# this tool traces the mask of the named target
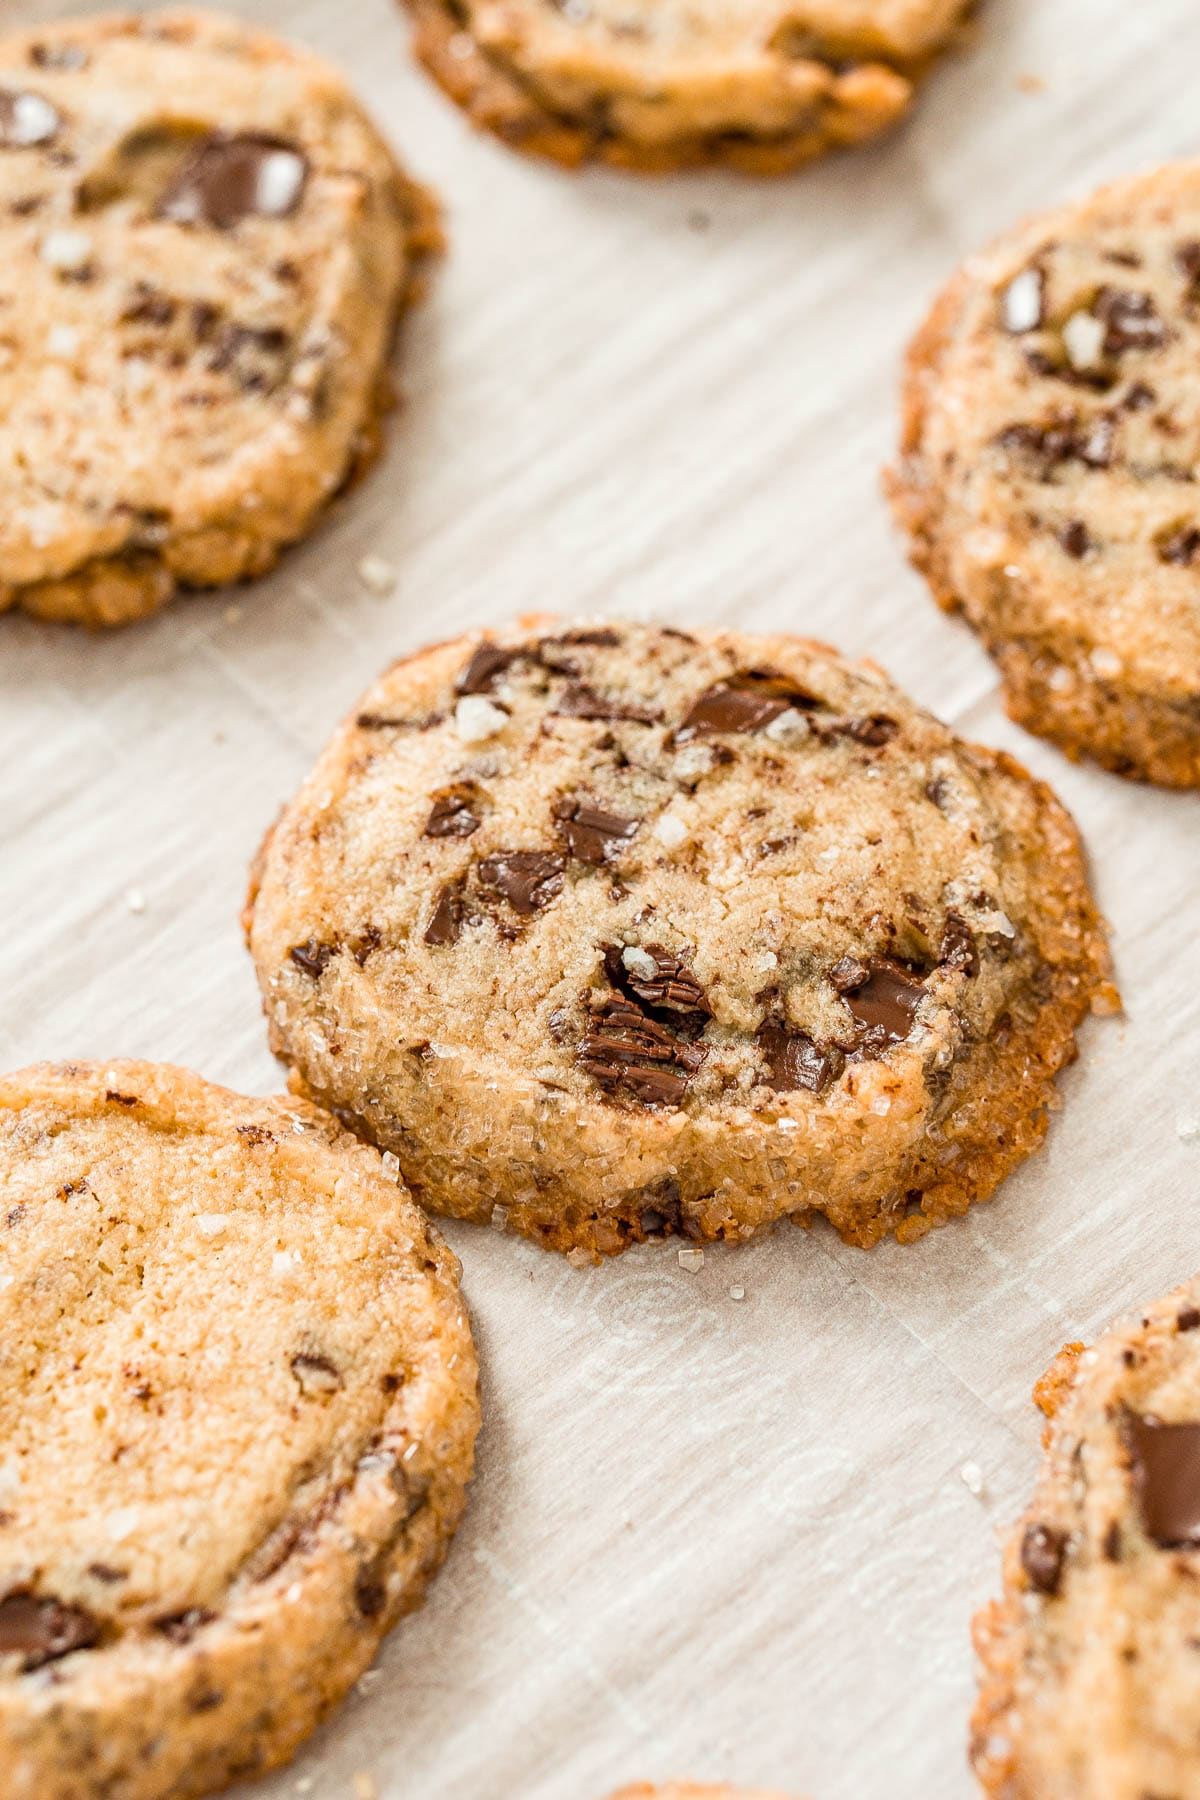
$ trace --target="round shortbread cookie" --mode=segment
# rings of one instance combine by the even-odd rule
[[[989,1192],[1041,1139],[1058,1069],[1073,1056],[1075,1027],[1091,1005],[1112,1004],[1107,955],[1073,824],[1051,794],[1003,755],[965,745],[867,666],[797,638],[529,620],[493,638],[465,637],[400,662],[362,699],[267,842],[246,918],[274,1047],[316,1098],[396,1155],[420,1199],[435,1210],[528,1232],[548,1247],[612,1254],[645,1237],[743,1238],[785,1215],[826,1214],[848,1240],[868,1246],[891,1230],[907,1242]]]
[[[1200,348],[1200,162],[1123,182],[1021,227],[965,266],[946,288],[909,352],[902,457],[889,479],[895,510],[940,605],[962,610],[1002,668],[1010,713],[1023,725],[1122,774],[1179,787],[1200,786],[1200,508],[1195,487],[1200,455],[1200,403],[1194,375]]]
[[[0,1782],[6,1800],[187,1800],[284,1761],[369,1664],[384,1633],[420,1600],[462,1513],[478,1421],[475,1360],[455,1259],[373,1152],[304,1102],[246,1099],[169,1066],[42,1066],[0,1078]]]
[[[1181,1800],[1199,1793],[1200,1639],[1200,1277],[1105,1334],[1092,1350],[1070,1344],[1034,1393],[1050,1420],[1034,1501],[1006,1547],[1004,1595],[974,1622],[984,1681],[973,1723],[972,1761],[986,1791],[1005,1800]]]
[[[262,574],[301,536],[357,467],[368,462],[385,405],[387,355],[418,251],[431,243],[430,202],[408,183],[340,77],[320,61],[218,14],[184,11],[63,21],[0,41],[0,611],[16,605],[44,618],[114,626],[154,611],[179,587],[221,584]]]
[[[403,0],[415,21],[415,47],[420,59],[472,119],[518,147],[573,164],[593,158],[628,167],[662,169],[717,161],[759,174],[792,168],[834,147],[857,143],[893,125],[909,108],[917,79],[958,28],[972,0],[681,0],[433,0]]]

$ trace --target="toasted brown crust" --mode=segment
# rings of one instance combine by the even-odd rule
[[[747,133],[729,132],[651,144],[620,135],[593,121],[586,122],[555,113],[513,71],[490,60],[465,32],[444,0],[400,0],[413,19],[415,54],[446,93],[464,110],[475,125],[496,135],[515,148],[574,168],[592,160],[637,173],[664,173],[713,164],[757,176],[789,173],[830,150],[861,143],[891,128],[909,112],[918,78],[935,58],[931,56],[899,68],[868,60],[833,76],[826,102],[802,131],[758,138]]]

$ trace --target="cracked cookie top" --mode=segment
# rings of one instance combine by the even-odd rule
[[[449,1059],[490,1080],[609,1109],[710,1115],[820,1109],[856,1066],[885,1059],[915,1059],[935,1087],[967,1045],[1024,1031],[1053,986],[1050,966],[1078,959],[1092,923],[1048,898],[1036,790],[1012,764],[963,744],[876,671],[805,640],[612,624],[532,622],[525,628],[437,647],[397,665],[374,687],[326,751],[270,842],[249,929],[271,1013],[299,1056],[310,1033],[351,1088],[405,1060]]]

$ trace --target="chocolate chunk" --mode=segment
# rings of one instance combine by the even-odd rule
[[[49,142],[56,136],[62,125],[61,116],[53,105],[39,94],[23,90],[0,89],[0,149],[19,149],[35,147]]]
[[[1165,1423],[1155,1418],[1128,1414],[1124,1426],[1124,1437],[1130,1454],[1133,1484],[1145,1531],[1162,1549],[1200,1547],[1200,1422]]]
[[[556,802],[553,810],[558,829],[565,839],[571,855],[578,860],[593,866],[600,866],[619,852],[620,844],[633,838],[639,828],[640,820],[610,813],[574,800]]]
[[[707,1048],[683,1041],[664,1026],[647,1016],[635,1002],[615,994],[594,1004],[587,1032],[577,1052],[577,1064],[611,1094],[622,1088],[646,1105],[679,1106],[686,1094],[690,1079],[707,1058]]]
[[[117,1104],[127,1108],[133,1108],[140,1104],[139,1097],[112,1090],[106,1090],[105,1097],[107,1102]]]
[[[35,43],[30,50],[30,60],[36,67],[66,71],[78,71],[88,66],[90,58],[87,51],[81,46],[73,44],[51,45],[43,43]]]
[[[281,385],[286,375],[291,341],[287,333],[276,327],[262,328],[229,322],[214,343],[205,365],[210,372],[227,375],[244,393],[272,393]]]
[[[499,892],[519,914],[530,915],[546,907],[562,889],[565,859],[556,853],[540,851],[500,851],[484,859],[479,865],[480,884]]]
[[[619,633],[609,628],[582,628],[570,630],[553,639],[547,639],[543,642],[571,646],[578,646],[612,648],[619,647],[622,641]]]
[[[1067,1543],[1066,1534],[1049,1526],[1035,1524],[1027,1527],[1022,1540],[1020,1556],[1022,1566],[1035,1590],[1047,1596],[1055,1596],[1059,1590]]]
[[[687,964],[686,954],[675,954],[656,944],[634,947],[630,953],[633,964],[632,968],[625,951],[615,946],[606,946],[604,953],[605,968],[612,985],[652,1015],[659,1011],[684,1015],[702,1029],[704,1020],[711,1016],[711,1009],[703,988]],[[655,966],[653,974],[644,969],[644,958],[649,958]],[[681,1021],[667,1020],[678,1027]]]
[[[871,976],[869,964],[847,954],[829,971],[829,980],[839,994],[845,995],[863,986]]]
[[[834,735],[847,737],[869,746],[879,747],[890,741],[900,729],[897,721],[885,715],[873,715],[868,717],[849,719],[830,726],[829,731]]]
[[[383,1612],[387,1602],[387,1591],[382,1567],[377,1560],[361,1567],[354,1583],[355,1603],[362,1618],[373,1619]]]
[[[450,837],[468,837],[478,830],[482,819],[473,809],[479,798],[478,791],[472,784],[463,783],[433,794],[431,811],[424,827],[424,835],[431,838]]]
[[[463,883],[450,883],[442,889],[432,916],[422,939],[427,945],[438,946],[452,945],[458,941],[466,918],[466,905]]]
[[[953,970],[961,970],[971,978],[978,974],[979,964],[977,949],[973,935],[962,916],[953,911],[947,911],[940,950],[939,966]]]
[[[390,716],[376,713],[364,712],[356,716],[356,727],[361,730],[368,731],[398,730],[427,731],[442,723],[445,715],[438,713],[433,713],[418,717],[407,718]]]
[[[841,994],[860,1028],[858,1048],[874,1054],[888,1045],[903,1041],[909,1035],[916,1012],[925,994],[924,985],[911,972],[885,959],[872,957],[866,965],[845,957],[830,973],[830,981]]]
[[[199,1630],[215,1618],[215,1614],[204,1607],[192,1607],[173,1614],[165,1615],[154,1621],[154,1629],[177,1645],[185,1645],[191,1642]]]
[[[1111,465],[1115,443],[1115,421],[1111,414],[1102,413],[1090,421],[1082,421],[1074,414],[1043,424],[1023,422],[1008,426],[999,433],[994,441],[998,448],[1021,456],[1037,479],[1047,482],[1058,469],[1075,460],[1093,468],[1102,469]]]
[[[178,313],[178,302],[152,284],[140,279],[134,285],[130,299],[120,316],[122,323],[142,323],[165,327],[172,324]]]
[[[1200,552],[1200,529],[1186,524],[1172,529],[1157,540],[1157,548],[1160,561],[1182,567],[1191,567]]]
[[[787,677],[774,670],[752,670],[739,673],[709,688],[694,701],[674,735],[677,742],[685,742],[695,737],[727,732],[734,733],[760,731],[787,710],[812,711],[821,709],[822,701],[792,684]]]
[[[15,1591],[0,1599],[0,1657],[17,1655],[23,1659],[22,1667],[27,1672],[96,1644],[100,1636],[100,1622],[84,1608],[24,1591]]]
[[[216,132],[200,142],[184,162],[157,205],[157,216],[182,224],[210,226],[228,231],[248,217],[283,218],[293,214],[300,204],[309,174],[309,160],[293,142],[263,134],[245,133],[232,136]]]
[[[1119,403],[1122,410],[1133,413],[1140,412],[1155,404],[1157,397],[1155,390],[1144,382],[1134,382],[1129,388]]]
[[[236,1127],[237,1134],[252,1145],[274,1144],[276,1140],[272,1132],[265,1127],[257,1124],[245,1124]]]
[[[302,1393],[307,1397],[336,1392],[343,1386],[342,1377],[336,1366],[326,1356],[310,1353],[299,1353],[291,1358],[290,1367]]]
[[[1178,1332],[1187,1332],[1200,1327],[1200,1309],[1191,1306],[1183,1307],[1177,1317],[1176,1323]]]
[[[1066,555],[1077,560],[1082,559],[1093,546],[1093,541],[1083,521],[1076,519],[1067,522],[1058,528],[1055,534],[1058,542]]]
[[[554,715],[593,721],[625,721],[649,725],[661,723],[662,715],[657,710],[623,702],[598,694],[589,686],[576,682],[568,685],[553,709]]]
[[[835,1050],[820,1047],[808,1034],[768,1019],[759,1029],[756,1040],[769,1070],[768,1084],[778,1092],[805,1091],[820,1095],[828,1088],[836,1073],[839,1059]]]
[[[1175,253],[1175,263],[1180,273],[1184,276],[1190,287],[1200,289],[1200,242],[1188,241],[1179,245]]]
[[[294,946],[288,952],[290,961],[305,973],[315,979],[319,978],[336,952],[336,947],[320,940],[314,935],[300,945]]]
[[[1106,355],[1116,356],[1130,349],[1157,349],[1166,342],[1167,329],[1149,293],[1105,287],[1096,296],[1091,311],[1106,327],[1103,349]]]
[[[1114,1520],[1108,1525],[1102,1544],[1102,1553],[1107,1561],[1117,1564],[1121,1559],[1121,1533],[1119,1523]]]
[[[478,695],[490,692],[497,678],[524,654],[521,649],[505,649],[488,640],[479,645],[455,682],[455,692],[460,695]]]

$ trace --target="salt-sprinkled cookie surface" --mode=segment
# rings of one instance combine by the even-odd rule
[[[414,20],[416,52],[472,119],[516,146],[573,164],[592,157],[627,167],[659,169],[712,160],[756,173],[788,169],[835,147],[861,142],[894,124],[909,109],[918,79],[970,10],[963,0],[642,0],[403,0]]]
[[[964,266],[939,299],[910,352],[902,458],[889,480],[898,517],[910,537],[912,555],[943,607],[961,609],[1001,666],[1011,713],[1025,726],[1120,773],[1177,787],[1200,786],[1200,424],[1195,375],[1200,346],[1200,163],[1167,167],[1030,222]]]
[[[284,1761],[369,1664],[386,1630],[420,1600],[462,1513],[478,1421],[475,1359],[454,1258],[374,1152],[306,1103],[244,1099],[182,1070],[139,1063],[38,1067],[0,1078],[0,1788],[6,1800],[190,1800]]]
[[[0,41],[0,611],[16,605],[42,617],[114,626],[157,609],[181,585],[208,586],[260,574],[303,534],[373,445],[394,323],[428,226],[428,211],[337,74],[321,62],[218,14],[183,11],[62,21]]]
[[[1050,794],[1004,756],[962,744],[874,669],[799,639],[534,620],[491,638],[463,638],[400,662],[364,697],[266,843],[246,919],[274,1046],[310,1091],[396,1155],[423,1204],[528,1232],[549,1246],[613,1253],[649,1235],[740,1238],[785,1215],[826,1214],[848,1240],[869,1245],[891,1230],[907,1241],[986,1194],[1041,1139],[1056,1072],[1074,1053],[1074,1029],[1091,1005],[1111,1004],[1106,951],[1072,822]]]
[[[1035,1393],[1050,1422],[1034,1500],[1006,1548],[1004,1597],[981,1613],[974,1626],[984,1679],[973,1725],[972,1758],[985,1791],[1008,1800],[1149,1800],[1150,1795],[1186,1799],[1200,1791],[1196,1724],[1200,1706],[1200,1279],[1194,1279],[1102,1336],[1092,1349],[1070,1344]]]

